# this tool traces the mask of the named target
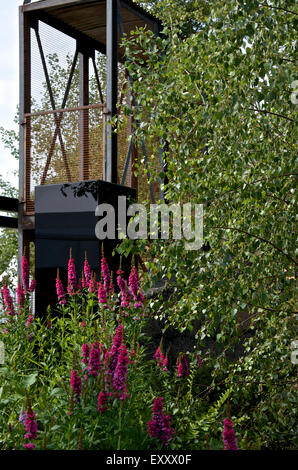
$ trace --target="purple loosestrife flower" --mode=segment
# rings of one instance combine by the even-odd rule
[[[225,444],[224,450],[238,450],[238,448],[237,444],[232,420],[228,418],[226,418],[223,422],[224,426],[223,435],[224,446]]]
[[[85,364],[87,364],[89,360],[90,348],[89,344],[85,343],[82,346],[82,362]]]
[[[28,450],[34,450],[35,448],[35,444],[33,443],[25,443],[23,447]]]
[[[104,256],[101,260],[101,271],[103,279],[104,286],[106,290],[107,293],[109,293],[111,288],[111,277],[109,267],[107,261],[105,257]]]
[[[126,379],[128,367],[129,359],[126,345],[122,344],[120,347],[119,352],[116,369],[113,378],[113,386],[114,390],[121,393],[120,400],[125,400],[128,395],[126,388]]]
[[[130,307],[131,300],[131,296],[129,292],[128,287],[127,286],[125,290],[122,294],[121,292],[121,307],[123,307],[129,309]]]
[[[121,324],[117,327],[116,332],[113,340],[113,344],[110,352],[106,354],[105,361],[106,363],[108,358],[109,358],[109,366],[107,370],[106,371],[106,375],[114,377],[114,373],[117,365],[121,344],[123,343],[124,335],[124,329],[122,324]]]
[[[96,377],[98,376],[98,372],[102,369],[101,360],[101,345],[97,342],[91,345],[90,355],[89,356],[88,365],[87,370],[88,368],[89,375]]]
[[[122,276],[124,272],[119,269],[117,272],[117,283],[120,290],[121,296],[121,306],[125,308],[130,308],[131,295],[130,294],[126,280],[124,280]]]
[[[9,289],[6,285],[3,285],[2,289],[1,290],[3,297],[4,304],[5,306],[5,310],[7,315],[12,315],[12,317],[15,313],[14,305],[13,302]]]
[[[26,324],[27,329],[29,327],[30,327],[33,322],[33,318],[34,319],[32,314],[29,314]]]
[[[177,374],[177,378],[179,378],[183,377],[183,366],[180,360],[178,363]]]
[[[95,293],[97,289],[97,283],[95,277],[91,277],[90,281],[89,279],[88,289],[90,293]]]
[[[59,278],[59,276],[57,276],[56,281],[56,291],[58,299],[60,305],[62,305],[66,303],[65,294],[64,288],[62,282]]]
[[[68,263],[68,285],[67,290],[69,295],[73,295],[76,293],[77,287],[76,269],[75,268],[74,259],[72,258],[72,254],[70,249],[70,257]]]
[[[164,356],[161,362],[161,366],[163,370],[164,371],[168,371],[168,367],[167,369],[168,363],[168,359],[166,355],[165,358]]]
[[[84,270],[84,276],[86,284],[89,285],[89,283],[91,279],[92,275],[89,263],[88,262],[86,254],[85,253]]]
[[[103,412],[107,410],[108,409],[107,405],[109,398],[109,394],[105,391],[103,390],[99,393],[98,398],[98,412]]]
[[[25,427],[26,433],[24,437],[26,439],[33,440],[37,438],[37,427],[36,416],[31,407],[30,407],[28,411],[26,413],[25,423]]]
[[[167,367],[168,363],[168,359],[161,350],[161,346],[159,345],[153,357],[159,367],[161,367],[164,371],[168,371]]]
[[[18,281],[17,290],[17,304],[19,308],[19,312],[21,310],[24,305],[25,299],[25,294],[23,289],[20,283]]]
[[[118,269],[117,272],[117,284],[121,292],[126,290],[126,283],[122,276],[123,275],[123,271],[120,269]]]
[[[29,264],[27,259],[23,254],[21,263],[22,281],[23,287],[25,291],[29,291]]]
[[[100,282],[99,280],[98,289],[98,299],[100,304],[104,305],[105,308],[107,308],[107,292],[105,287],[101,280]]]
[[[189,367],[186,355],[184,354],[182,359],[183,371],[184,377],[189,376],[190,372],[189,371]]]
[[[177,378],[186,377],[189,375],[189,368],[187,359],[185,353],[182,358],[178,358],[177,363]]]
[[[160,345],[159,345],[154,354],[153,357],[156,362],[159,363],[160,359],[160,355],[161,349]]]
[[[144,297],[140,287],[140,284],[138,272],[135,266],[133,266],[131,270],[131,272],[129,276],[129,286],[135,302],[134,305],[135,308],[143,308]]]
[[[153,407],[152,420],[147,423],[148,431],[150,437],[157,439],[165,445],[168,445],[169,441],[171,440],[175,430],[170,428],[170,415],[165,416],[163,413],[163,398],[159,397],[155,398]]]
[[[75,400],[76,401],[78,402],[80,400],[81,392],[82,382],[81,378],[76,370],[72,369],[71,372],[71,388],[74,394]]]

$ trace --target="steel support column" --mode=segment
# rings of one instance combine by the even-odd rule
[[[106,133],[107,137],[106,142],[106,179],[108,182],[117,183],[117,141],[116,124],[113,125],[112,120],[117,119],[117,105],[118,83],[118,33],[117,10],[117,0],[107,0],[106,3],[107,11],[106,9],[107,18],[106,22],[107,28],[106,27],[107,34],[106,38],[107,54],[107,116]]]
[[[19,8],[19,69],[20,73],[19,80],[20,85],[19,92],[19,100],[20,104],[19,113],[19,197],[18,226],[18,268],[19,276],[21,273],[21,259],[26,245],[28,254],[29,250],[27,237],[24,233],[24,216],[26,200],[26,196],[28,191],[26,180],[28,159],[27,158],[28,149],[30,146],[30,121],[25,125],[24,113],[30,113],[31,109],[31,34],[30,23],[28,14],[24,13],[21,5]]]
[[[79,132],[79,154],[80,176],[81,180],[89,180],[89,109],[86,110],[80,111]],[[79,55],[79,76],[80,98],[80,106],[85,106],[89,105],[89,55],[81,53]]]

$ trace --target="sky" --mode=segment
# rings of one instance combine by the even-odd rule
[[[0,18],[0,126],[5,128],[18,130],[18,126],[14,124],[14,118],[19,98],[19,54],[18,50],[19,46],[18,31],[18,6],[23,4],[23,0],[0,0],[0,9],[1,13]],[[13,175],[13,171],[18,169],[18,163],[15,158],[11,156],[10,152],[4,148],[2,142],[0,142],[0,175],[2,175],[3,179],[17,185],[17,177]]]

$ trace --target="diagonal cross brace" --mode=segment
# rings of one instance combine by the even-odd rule
[[[59,117],[58,117],[55,129],[50,148],[45,167],[42,179],[41,184],[44,184],[47,174],[50,163],[54,150],[56,141],[58,134],[58,132],[61,126],[61,123],[63,116],[64,113],[60,113]],[[78,50],[76,49],[75,53],[71,67],[69,76],[64,96],[62,103],[61,109],[65,108],[70,89],[71,84],[75,69],[77,61],[78,55]],[[70,180],[71,182],[71,177]]]
[[[51,105],[54,112],[56,110],[55,100],[53,94],[49,76],[46,62],[39,33],[36,27],[35,32],[38,46],[45,76],[47,86],[50,98]],[[71,180],[71,175],[68,164],[67,159],[66,152],[61,132],[58,116],[54,113],[54,118],[58,136],[59,140],[65,165],[67,177],[70,182]],[[43,185],[47,172],[51,157],[47,159],[47,166],[45,169],[42,180]]]

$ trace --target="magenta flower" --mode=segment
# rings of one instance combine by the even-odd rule
[[[91,279],[92,275],[89,263],[88,262],[87,257],[85,257],[84,266],[84,276],[86,284],[89,286],[89,283]]]
[[[187,359],[185,353],[182,358],[178,358],[177,363],[178,367],[177,368],[177,376],[178,378],[183,377],[185,377],[189,375],[189,368]]]
[[[138,272],[135,266],[133,266],[131,270],[131,272],[129,276],[129,286],[135,302],[134,305],[135,308],[143,308],[144,297],[140,287],[140,284]]]
[[[65,294],[64,288],[61,280],[60,280],[58,276],[56,279],[56,291],[59,303],[61,305],[66,303]]]
[[[87,364],[89,360],[90,348],[89,344],[86,343],[82,345],[82,362],[85,364]]]
[[[24,256],[22,256],[21,267],[22,277],[22,281],[23,287],[25,291],[29,291],[29,264],[27,258]]]
[[[159,397],[160,398],[155,398],[153,407],[152,420],[147,423],[148,430],[149,436],[158,440],[165,445],[168,445],[170,440],[171,440],[175,430],[170,428],[170,415],[165,416],[163,413],[163,398]]]
[[[7,315],[15,315],[15,311],[13,301],[10,292],[9,288],[5,285],[4,284],[1,290],[3,297],[4,304],[5,306],[5,310]]]
[[[68,285],[67,290],[69,295],[73,295],[76,293],[77,287],[77,283],[76,272],[75,267],[74,260],[71,255],[71,251],[70,253],[70,257],[68,263]]]
[[[81,392],[82,382],[81,378],[76,370],[72,369],[71,372],[71,388],[73,392],[75,397],[75,401],[79,401],[80,400]]]
[[[109,267],[107,261],[105,257],[104,256],[101,260],[101,271],[103,279],[104,286],[105,288],[107,293],[109,293],[111,289],[111,277]]]
[[[126,280],[124,280],[122,276],[124,272],[119,269],[117,272],[117,283],[121,293],[121,306],[125,308],[130,308],[131,295],[130,294],[127,284]]]
[[[107,410],[108,409],[107,405],[109,398],[109,394],[103,390],[99,393],[98,398],[98,412],[103,412]]]
[[[98,297],[99,303],[105,306],[106,309],[107,307],[107,291],[105,285],[100,281],[98,285]]]
[[[17,304],[19,308],[19,312],[21,310],[24,305],[25,299],[25,294],[23,289],[20,283],[18,283],[17,290]]]
[[[91,293],[95,293],[97,289],[97,283],[95,277],[91,277],[91,278],[88,285],[89,291]]]
[[[26,324],[26,327],[31,327],[29,326],[33,323],[33,319],[34,319],[32,314],[29,314]]]
[[[158,346],[155,353],[153,357],[159,367],[161,367],[164,371],[168,371],[167,367],[168,363],[168,359],[167,356],[165,356],[161,350],[161,346]]]
[[[89,373],[89,375],[96,377],[98,376],[98,372],[102,369],[101,358],[101,345],[97,342],[91,345],[90,355],[89,356],[88,365],[87,369]]]
[[[129,361],[127,349],[125,344],[120,345],[119,353],[116,368],[113,377],[113,386],[114,390],[121,393],[120,400],[125,400],[128,395],[126,388],[126,379]]]
[[[35,444],[33,443],[25,443],[23,447],[27,449],[28,450],[34,450],[35,446]]]
[[[231,419],[226,418],[223,422],[224,426],[223,434],[224,450],[238,450],[235,434],[233,426],[233,423]]]
[[[122,324],[121,324],[117,327],[116,332],[113,340],[113,344],[110,352],[106,354],[105,361],[106,363],[108,358],[109,360],[109,366],[107,370],[106,371],[106,376],[114,376],[114,373],[117,365],[121,344],[123,343],[124,335],[124,329]]]
[[[25,423],[25,427],[26,433],[24,437],[26,439],[33,440],[37,438],[37,427],[36,416],[32,409],[30,408],[26,413]]]

